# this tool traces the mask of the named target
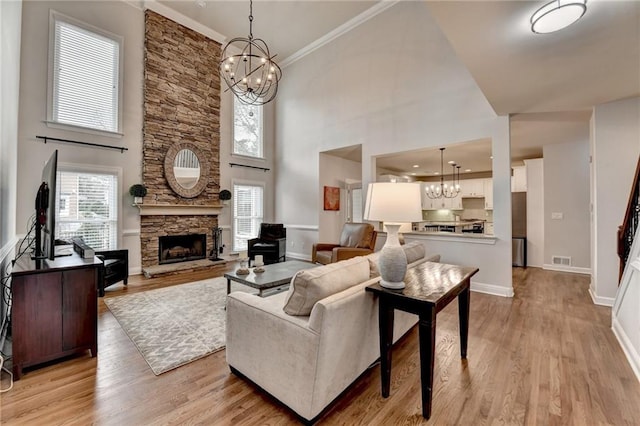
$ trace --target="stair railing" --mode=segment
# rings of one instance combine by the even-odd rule
[[[628,259],[635,234],[638,229],[638,225],[640,222],[640,157],[639,157],[634,179],[623,223],[618,229],[617,235],[618,243],[617,251],[620,259],[619,282],[622,278],[623,273]]]

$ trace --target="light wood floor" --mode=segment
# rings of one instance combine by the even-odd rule
[[[588,294],[588,277],[580,275],[518,268],[514,270],[515,297],[511,299],[472,293],[468,361],[460,361],[459,354],[457,303],[452,303],[438,315],[437,340],[432,418],[428,423],[421,416],[417,330],[413,329],[394,350],[391,395],[386,401],[380,397],[379,366],[372,367],[333,407],[319,423],[330,425],[453,424],[466,425],[503,424],[640,425],[640,384],[632,372],[610,328],[610,309],[593,305]],[[248,383],[230,374],[222,351],[156,377],[100,299],[99,306],[99,354],[97,359],[83,356],[27,372],[11,391],[1,395],[1,424],[72,424],[131,425],[169,424],[285,425],[298,422],[290,411]],[[126,291],[120,286],[106,293],[108,297],[222,275],[224,268],[209,272],[148,280],[133,276]]]

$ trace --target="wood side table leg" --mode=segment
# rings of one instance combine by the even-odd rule
[[[460,334],[460,338],[461,358],[466,359],[467,357],[468,336],[469,324],[470,298],[470,290],[468,285],[458,296],[458,302]]]
[[[381,385],[382,395],[385,399],[389,396],[390,390],[391,365],[392,361],[392,351],[394,316],[394,311],[384,297],[379,297],[379,323],[380,345]]]
[[[431,407],[433,384],[434,369],[435,349],[436,323],[436,314],[435,309],[431,308],[426,312],[419,315],[419,335],[420,357],[422,397],[422,414],[425,419],[430,419]]]

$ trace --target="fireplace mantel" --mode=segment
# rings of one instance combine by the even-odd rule
[[[205,216],[216,216],[221,214],[223,205],[221,204],[197,205],[179,205],[157,204],[134,204],[139,208],[141,216],[160,216],[181,215],[198,216],[196,215]]]

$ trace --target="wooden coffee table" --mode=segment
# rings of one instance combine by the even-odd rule
[[[259,273],[255,273],[254,268],[250,268],[250,273],[245,275],[239,275],[234,271],[229,273],[225,273],[224,276],[227,280],[227,294],[230,294],[231,281],[246,285],[259,290],[259,296],[263,297],[264,291],[288,285],[295,273],[301,270],[313,268],[319,266],[309,262],[294,260],[290,260],[284,262],[271,264],[263,266],[265,272]]]

